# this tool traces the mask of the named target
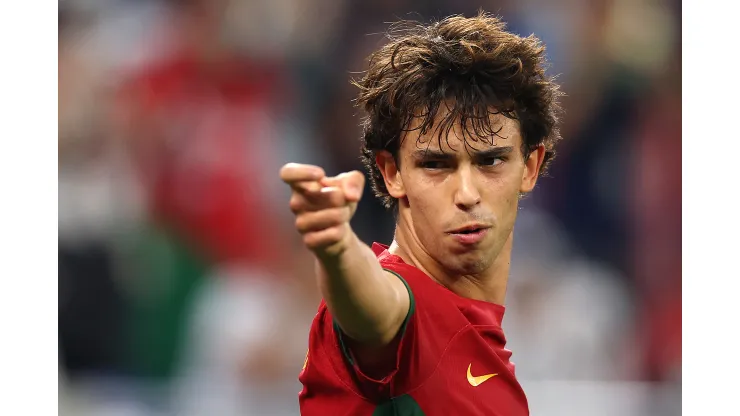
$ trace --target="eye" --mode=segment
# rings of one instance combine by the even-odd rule
[[[491,157],[489,158],[481,159],[480,164],[484,166],[497,166],[504,162],[505,160],[504,158],[500,157]]]
[[[443,161],[434,160],[430,160],[428,161],[424,161],[420,162],[420,167],[424,168],[425,169],[442,169],[447,167],[447,164]]]

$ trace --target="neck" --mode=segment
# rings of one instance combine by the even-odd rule
[[[396,229],[394,240],[389,248],[389,252],[400,257],[408,264],[415,266],[440,284],[462,297],[503,305],[504,304],[510,268],[513,237],[513,231],[509,236],[494,260],[488,268],[477,274],[457,274],[447,269],[430,255],[412,231],[399,224]]]

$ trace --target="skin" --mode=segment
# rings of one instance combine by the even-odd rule
[[[521,151],[522,140],[517,122],[498,115],[492,115],[494,125],[501,128],[493,143],[477,142],[464,146],[461,126],[456,126],[439,142],[436,130],[422,136],[413,128],[402,137],[397,163],[389,152],[380,152],[375,159],[390,194],[399,201],[399,215],[391,252],[423,271],[433,279],[461,296],[500,304],[504,301],[511,257],[512,235],[520,195],[529,192],[534,188],[544,156],[544,146],[537,147],[526,160]],[[318,285],[331,313],[347,337],[355,357],[364,368],[375,367],[393,352],[399,330],[409,310],[410,302],[406,288],[396,276],[382,270],[371,248],[360,241],[348,224],[362,195],[364,175],[355,171],[328,178],[320,167],[288,163],[280,170],[281,179],[292,187],[290,206],[296,217],[296,229],[302,234],[305,245],[315,254]],[[450,232],[473,223],[489,227],[481,241],[472,245],[461,244]]]

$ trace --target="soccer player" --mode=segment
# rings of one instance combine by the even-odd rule
[[[415,24],[403,30],[395,26],[389,43],[371,56],[366,74],[355,83],[359,90],[358,104],[365,110],[362,155],[375,194],[397,217],[394,241],[388,246],[375,243],[370,247],[359,240],[348,225],[363,191],[364,176],[356,171],[328,177],[320,167],[289,163],[280,170],[281,179],[292,187],[290,206],[305,244],[316,256],[316,276],[323,299],[310,329],[308,354],[299,378],[304,387],[298,397],[303,416],[456,415],[528,415],[527,399],[517,380],[501,326],[512,246],[512,234],[520,198],[533,190],[558,141],[559,88],[545,72],[544,46],[533,36],[523,38],[506,31],[503,21],[485,13],[469,18],[453,16],[427,26]]]

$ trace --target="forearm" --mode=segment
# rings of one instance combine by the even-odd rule
[[[350,233],[342,252],[336,255],[320,258],[317,263],[319,287],[333,317],[347,336],[364,344],[381,346],[390,343],[401,326],[409,308],[409,297],[404,285],[395,276],[391,276],[382,269],[375,255],[367,245],[360,241],[354,233]]]

